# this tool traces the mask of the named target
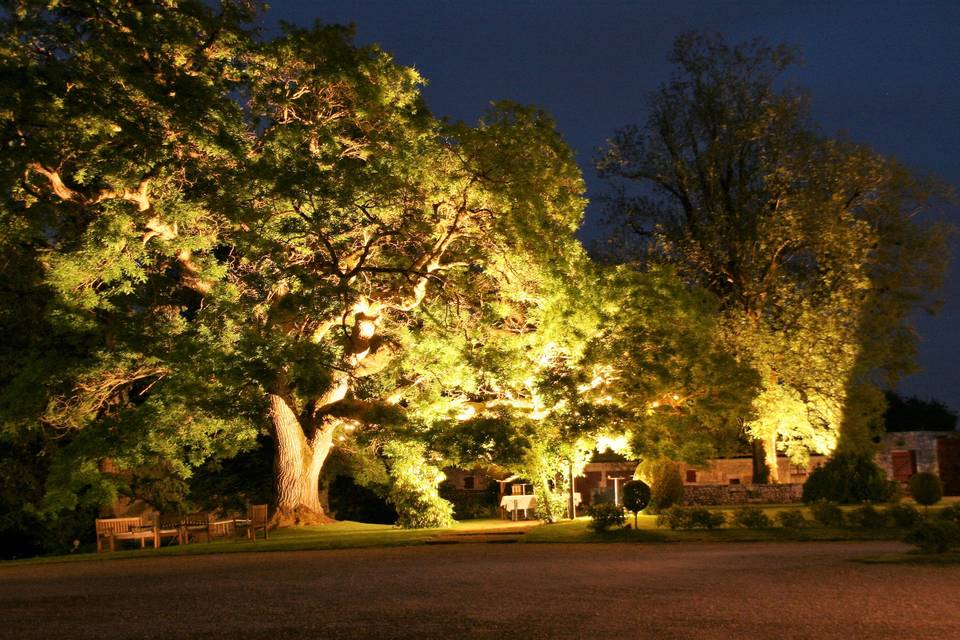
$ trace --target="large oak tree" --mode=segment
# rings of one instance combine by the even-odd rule
[[[3,103],[4,244],[12,250],[4,271],[22,299],[37,300],[35,325],[46,333],[10,352],[15,365],[4,389],[6,434],[35,430],[55,436],[59,472],[51,475],[50,488],[67,508],[87,486],[104,482],[98,467],[120,469],[119,480],[144,469],[183,479],[202,460],[250,446],[259,427],[272,433],[276,454],[278,520],[285,522],[323,519],[317,479],[331,448],[366,430],[395,426],[415,435],[417,425],[450,407],[442,382],[465,367],[447,355],[450,342],[485,340],[488,322],[512,335],[531,331],[524,314],[537,314],[548,281],[569,277],[578,246],[573,237],[583,211],[582,183],[571,154],[544,113],[506,105],[495,108],[475,127],[441,124],[427,112],[419,95],[420,77],[375,47],[355,47],[349,29],[337,27],[291,28],[273,40],[259,41],[246,29],[253,15],[243,4],[63,2],[51,7],[39,2],[10,5],[4,18],[2,62],[5,76]],[[15,323],[14,299],[5,309],[4,323]]]

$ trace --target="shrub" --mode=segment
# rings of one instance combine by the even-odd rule
[[[840,507],[833,503],[825,501],[820,501],[811,505],[811,512],[815,520],[823,526],[834,527],[839,527],[844,525],[844,515]]]
[[[623,506],[634,514],[635,520],[634,526],[636,527],[637,519],[637,515],[650,504],[651,498],[651,491],[649,486],[645,483],[638,480],[626,482],[623,487]]]
[[[796,529],[805,527],[808,525],[808,521],[804,516],[803,512],[798,509],[794,509],[794,510],[782,511],[777,514],[777,518],[783,528]]]
[[[600,533],[604,532],[614,526],[623,526],[625,520],[623,508],[614,504],[601,502],[589,506],[588,513],[592,519],[588,526],[593,530]]]
[[[938,518],[955,522],[960,524],[960,503],[944,507],[937,515]]]
[[[939,519],[923,519],[910,531],[904,539],[906,543],[916,545],[923,553],[943,553],[952,548],[960,546],[960,525],[952,521]]]
[[[885,473],[868,454],[840,453],[823,465],[812,472],[803,487],[803,499],[806,504],[822,500],[844,504],[868,502],[880,503],[889,502],[898,495],[898,487],[896,482],[888,480]]]
[[[889,507],[886,511],[886,515],[896,528],[906,528],[914,526],[921,518],[920,512],[914,507],[908,504],[900,504]]]
[[[909,491],[914,500],[919,504],[926,506],[934,504],[942,498],[943,492],[942,484],[939,477],[933,473],[925,472],[920,472],[911,476],[908,482]]]
[[[657,526],[667,526],[671,529],[711,529],[722,526],[726,522],[726,518],[722,512],[712,511],[703,507],[691,507],[675,506],[658,516],[657,521]]]
[[[756,529],[770,528],[772,525],[770,518],[760,509],[756,507],[746,506],[736,510],[733,515],[733,520],[735,524],[743,528]]]
[[[651,504],[658,512],[663,511],[680,502],[683,497],[683,482],[678,465],[674,462],[665,459],[653,462],[650,475],[651,479]]]
[[[879,511],[871,505],[864,505],[851,511],[846,514],[847,520],[851,526],[863,528],[882,528],[886,526],[887,520],[886,513]]]

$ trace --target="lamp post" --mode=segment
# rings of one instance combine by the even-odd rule
[[[628,479],[624,477],[609,477],[608,475],[608,479],[614,481],[615,497],[615,506],[620,506],[619,499],[619,481]]]

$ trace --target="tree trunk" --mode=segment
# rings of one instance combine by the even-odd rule
[[[324,513],[319,494],[319,476],[332,444],[334,432],[333,424],[320,428],[308,439],[300,422],[288,403],[283,397],[270,393],[270,410],[275,439],[275,465],[277,509],[273,519],[273,526],[283,526],[325,523],[331,521]]]
[[[764,445],[766,457],[766,464],[769,470],[769,483],[774,484],[779,483],[779,468],[776,443],[776,431],[767,437]]]
[[[752,480],[753,484],[768,484],[770,477],[770,471],[766,462],[763,439],[754,439],[751,441],[752,449],[752,465],[753,469]]]

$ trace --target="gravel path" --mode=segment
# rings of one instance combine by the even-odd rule
[[[35,566],[0,566],[0,637],[7,638],[328,638],[726,638],[960,639],[960,567],[864,565],[847,559],[904,549],[897,543],[759,543],[751,544],[588,545],[466,544],[355,550],[178,557]]]

